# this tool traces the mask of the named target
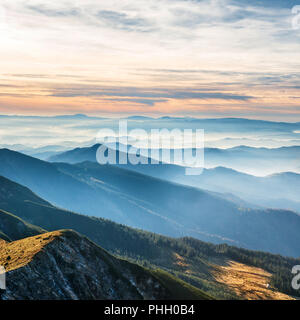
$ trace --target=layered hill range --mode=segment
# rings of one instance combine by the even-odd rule
[[[215,168],[208,169],[204,169],[201,175],[197,176],[186,176],[184,167],[160,162],[159,164],[150,164],[150,158],[145,157],[150,153],[148,150],[140,149],[138,154],[149,164],[132,165],[129,163],[126,165],[118,165],[119,167],[131,170],[155,177],[178,183],[231,195],[228,196],[234,199],[233,195],[237,196],[246,202],[246,205],[254,207],[265,207],[272,208],[289,209],[300,212],[300,202],[299,198],[300,190],[300,174],[292,171],[283,172],[286,169],[291,169],[299,167],[300,155],[300,147],[296,146],[292,147],[284,147],[271,149],[265,148],[254,148],[242,146],[221,150],[223,149],[205,148],[205,164],[209,164]],[[49,162],[61,162],[74,164],[86,161],[96,162],[96,153],[101,144],[96,144],[91,147],[78,148],[49,157]],[[276,167],[275,163],[278,162],[278,173],[259,177],[237,171],[232,169],[236,163],[241,163],[247,161],[246,167],[250,168],[255,165],[260,168],[265,173],[269,171],[264,169],[265,165],[272,171],[276,171]],[[174,159],[175,149],[170,149],[170,159]],[[159,149],[157,153],[161,159],[165,149]],[[190,153],[195,155],[195,149]],[[122,152],[117,151],[117,156]]]
[[[127,168],[107,165],[103,166],[93,162],[85,162],[77,164],[57,163],[48,163],[4,148],[0,153],[0,174],[27,187],[40,196],[56,206],[87,215],[109,219],[119,223],[172,237],[192,236],[198,239],[215,243],[225,243],[250,249],[259,250],[290,256],[299,257],[300,229],[300,216],[293,211],[273,209],[262,209],[254,208],[235,196],[205,190],[164,180],[151,176],[151,172],[155,171],[154,166],[131,166]],[[147,170],[147,175],[132,170],[133,167]],[[163,170],[168,167],[157,165],[163,176]],[[178,170],[176,166],[172,166],[170,170]],[[95,152],[96,146],[91,149]]]
[[[280,172],[293,172],[300,173],[300,167],[299,163],[300,155],[300,146],[293,146],[273,148],[257,147],[242,146],[233,147],[224,149],[218,148],[205,147],[205,168],[212,168],[220,166],[230,168],[253,175],[263,176]],[[93,147],[82,147],[63,152],[58,152],[53,155],[48,157],[48,160],[54,162],[61,162],[78,163],[84,160],[95,161],[95,156],[92,151]],[[112,149],[128,150],[129,153],[137,151],[141,156],[146,158],[150,157],[157,160],[162,160],[166,163],[169,162],[167,158],[164,160],[163,155],[170,153],[171,164],[177,162],[175,155],[181,149],[147,149],[139,148],[136,150],[130,145],[126,146],[119,143],[111,144],[106,145]],[[201,149],[197,150],[194,148],[185,148],[184,159],[187,163],[193,163],[196,152],[200,153]],[[182,165],[182,161],[176,164]]]
[[[300,260],[259,252],[255,252],[223,245],[214,245],[190,238],[174,239],[120,225],[108,220],[90,217],[59,209],[39,197],[27,188],[5,178],[0,177],[0,260],[0,265],[4,266],[7,272],[7,290],[0,292],[1,299],[212,299],[212,297],[226,299],[293,299],[297,293],[290,290],[290,268],[296,264],[300,264]],[[75,230],[61,230],[66,228]]]

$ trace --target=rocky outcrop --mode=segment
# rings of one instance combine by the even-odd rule
[[[172,293],[153,273],[137,265],[132,264],[124,260],[117,259],[83,236],[72,231],[55,231],[9,243],[4,241],[0,243],[0,265],[4,266],[7,272],[7,290],[2,293],[1,299],[52,299],[147,299],[165,299],[172,298]]]

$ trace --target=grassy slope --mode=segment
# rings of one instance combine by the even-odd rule
[[[160,269],[156,269],[150,272],[162,283],[164,287],[168,288],[169,292],[173,293],[172,294],[171,298],[177,300],[183,300],[181,299],[188,300],[195,300],[193,299],[202,300],[210,300],[213,298],[207,294],[205,294],[197,288],[183,281],[178,278],[173,276],[166,272]]]

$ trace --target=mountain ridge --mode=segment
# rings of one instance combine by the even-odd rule
[[[68,300],[105,299],[122,300],[135,299],[212,299],[194,287],[174,278],[166,273],[156,273],[112,256],[104,250],[83,236],[71,230],[60,230],[24,239],[10,243],[0,243],[0,263],[6,267],[7,289],[1,294],[1,299],[33,300],[58,299]],[[165,285],[167,282],[178,290],[172,292],[169,287]]]
[[[240,198],[249,204],[253,209],[257,206],[291,210],[300,213],[300,208],[299,195],[300,189],[300,176],[298,172],[289,171],[270,174],[260,177],[221,165],[210,168],[204,168],[202,174],[198,176],[186,176],[184,167],[173,164],[167,164],[163,163],[157,164],[147,164],[133,165],[129,164],[125,165],[116,164],[115,166],[173,182],[221,193],[230,193]],[[93,147],[76,149],[76,154],[72,150],[67,153],[62,153],[50,159],[61,162],[65,162],[73,164],[85,161],[91,161],[96,162],[96,152],[98,145],[94,145]],[[271,163],[276,155],[283,152],[282,157],[294,150],[300,155],[300,147],[267,148],[256,148],[259,152],[276,153],[269,157]],[[217,150],[217,153],[226,153],[231,151],[238,152],[238,148],[218,149],[214,149],[210,148],[208,152],[212,150]],[[245,147],[246,156],[249,149],[251,153],[255,152],[255,148],[249,147]],[[255,158],[250,161],[254,162]]]

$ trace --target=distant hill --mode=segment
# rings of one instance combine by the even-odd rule
[[[132,120],[152,120],[155,118],[143,116],[130,116],[125,119]]]
[[[227,194],[235,201],[233,195],[245,201],[244,205],[239,199],[235,200],[243,206],[256,208],[254,205],[269,208],[286,209],[296,211],[300,214],[300,201],[299,197],[300,191],[300,174],[292,172],[284,172],[263,177],[258,177],[240,172],[229,168],[222,167],[218,167],[210,169],[204,169],[201,175],[197,176],[187,176],[183,167],[173,165],[141,166],[131,167],[130,170],[134,170],[156,177],[162,178],[174,182],[216,192]]]
[[[161,164],[156,165],[150,164],[133,165],[129,164],[116,166],[139,172],[144,174],[174,182],[222,193],[230,193],[241,198],[248,203],[271,208],[288,209],[300,212],[300,203],[299,199],[300,189],[300,174],[292,172],[284,172],[263,177],[258,177],[240,172],[226,167],[218,167],[210,169],[204,169],[202,174],[198,176],[186,176],[184,167],[171,164]],[[288,167],[293,162],[296,166],[300,158],[300,147],[284,147],[275,149],[259,148],[254,148],[242,146],[223,150],[221,149],[207,148],[205,152],[206,164],[211,157],[217,157],[221,159],[218,163],[216,160],[214,164],[221,163],[226,163],[230,165],[242,158],[241,163],[244,161],[250,161],[256,165],[262,162],[272,164],[272,168],[276,159],[280,162],[286,162]],[[92,147],[75,149],[52,157],[49,159],[58,162],[75,163],[86,161],[96,161],[96,152],[100,145],[95,145]],[[173,157],[173,150],[171,154]]]
[[[47,159],[51,162],[61,162],[74,163],[78,163],[86,161],[91,161],[96,162],[96,155],[97,151],[100,146],[100,144],[96,144],[91,147],[76,148],[68,151],[66,151],[50,157]]]
[[[204,159],[205,157],[204,167],[209,168],[221,166],[254,175],[266,175],[281,172],[290,171],[299,172],[300,146],[296,146],[275,148],[258,148],[242,146],[224,149],[214,148],[205,148]],[[92,146],[84,148],[78,148],[50,156],[47,160],[51,162],[58,162],[77,163],[85,161],[96,161],[96,153],[100,145],[96,144]],[[140,149],[141,157],[150,159],[151,153],[145,149]],[[129,167],[133,170],[140,170],[139,166],[144,169],[148,169],[146,165],[133,166],[128,163],[127,168]],[[170,153],[171,159],[174,159],[174,149],[171,149]],[[161,157],[164,149],[160,149],[159,153]],[[195,149],[191,149],[191,154],[195,155]],[[151,163],[149,159],[147,163]]]
[[[197,177],[192,177],[184,176],[181,174],[171,174],[167,177],[170,181],[179,182],[189,185],[202,188],[213,191],[231,193],[247,201],[250,203],[270,208],[290,209],[300,213],[300,201],[299,197],[300,191],[300,174],[290,172],[280,173],[263,177],[258,177],[246,174],[230,169],[222,167],[218,167],[213,169],[205,169],[201,175]]]
[[[96,120],[100,120],[105,119],[105,118],[89,116],[84,114],[72,114],[68,115],[64,115],[48,116],[33,116],[13,115],[0,115],[0,118],[22,119],[43,119],[47,120],[51,119],[62,120],[90,120],[88,119]]]
[[[294,146],[275,148],[262,148],[264,147],[257,148],[246,146],[239,146],[225,149],[213,148],[205,148],[205,152],[208,157],[209,164],[213,161],[225,161],[229,158],[239,159],[252,158],[260,158],[261,160],[273,158],[286,159],[293,159],[295,156],[299,158],[300,154],[300,146]],[[53,162],[65,162],[72,161],[72,163],[76,163],[84,161],[96,161],[96,154],[98,147],[99,149],[100,144],[94,144],[93,146],[82,148],[78,148],[56,155],[56,157],[52,159],[47,159]],[[141,149],[141,154],[148,154],[148,150]],[[171,149],[171,158],[173,158],[174,149]],[[163,149],[159,149],[159,153],[161,154]]]

